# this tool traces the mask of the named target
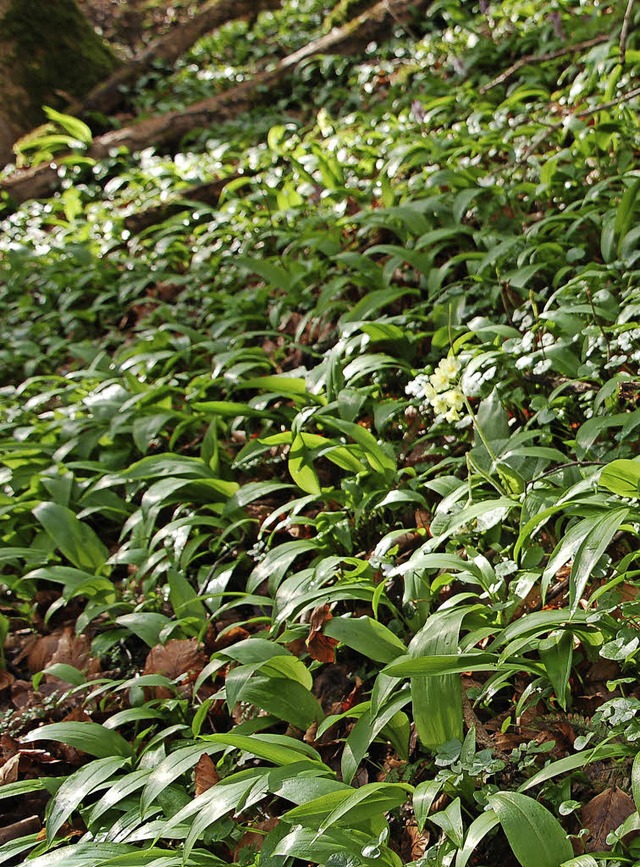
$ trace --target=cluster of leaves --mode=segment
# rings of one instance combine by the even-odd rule
[[[637,100],[628,97],[640,60],[632,39],[620,64],[618,12],[598,5],[505,1],[480,7],[433,3],[427,19],[361,58],[317,57],[298,70],[292,90],[247,116],[185,142],[180,154],[117,154],[95,166],[69,159],[63,193],[5,215],[0,240],[2,403],[0,418],[0,627],[6,642],[0,697],[6,734],[1,740],[0,801],[27,804],[13,819],[43,814],[45,827],[0,846],[0,863],[92,865],[326,864],[330,867],[495,864],[549,867],[637,863],[640,802],[637,539],[640,526],[638,244]],[[140,94],[140,106],[200,98],[202,82],[221,87],[260,64],[275,31],[282,50],[301,45],[300,18],[322,33],[325,3],[291,1],[253,24],[234,24],[197,46],[176,73]],[[229,178],[215,206],[181,199],[190,184]],[[175,211],[137,229],[139,213],[169,199]]]

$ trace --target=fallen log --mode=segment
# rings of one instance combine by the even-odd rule
[[[123,66],[117,69],[107,80],[97,85],[81,100],[68,107],[67,112],[74,115],[85,115],[91,112],[110,113],[119,107],[123,100],[123,89],[137,80],[159,61],[169,65],[175,63],[198,39],[228,22],[236,19],[251,17],[262,11],[275,9],[281,6],[282,0],[213,0],[192,18],[175,27],[166,35],[153,41],[145,50]]]
[[[431,0],[381,0],[370,10],[284,58],[272,69],[257,73],[254,77],[214,96],[190,105],[183,109],[154,116],[97,137],[86,152],[86,156],[99,160],[120,149],[136,152],[150,146],[168,146],[177,143],[186,133],[230,120],[269,98],[274,89],[286,83],[301,62],[322,54],[353,54],[364,50],[369,44],[389,37],[395,25],[407,25],[416,12],[427,7]],[[12,174],[0,184],[0,188],[17,204],[33,198],[49,197],[61,182],[55,162]]]

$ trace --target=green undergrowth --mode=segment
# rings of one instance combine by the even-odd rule
[[[433,3],[423,21],[356,59],[325,55],[306,62],[267,108],[189,137],[177,153],[115,154],[99,164],[67,159],[62,193],[4,213],[0,243],[0,478],[0,628],[6,640],[0,712],[19,762],[0,799],[43,817],[44,830],[0,846],[0,863],[44,865],[390,865],[573,867],[637,864],[640,795],[637,586],[640,515],[640,355],[638,98],[631,96],[640,60],[632,27],[623,66],[619,61],[620,8],[562,2],[549,6],[508,0],[486,6]],[[140,110],[174,107],[234,81],[322,33],[327,4],[292,2],[280,11],[225,28],[194,48],[173,75],[147,81],[137,98]],[[218,202],[191,202],[190,186],[228,178]],[[169,201],[175,210],[140,229],[140,214]],[[518,62],[587,42],[573,54]]]

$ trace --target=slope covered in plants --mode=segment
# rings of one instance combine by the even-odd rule
[[[48,200],[4,207],[0,229],[0,475],[1,688],[0,863],[32,865],[326,865],[584,866],[637,863],[640,792],[637,592],[640,479],[639,277],[638,66],[633,2],[625,9],[592,3],[507,1],[479,6],[441,2],[356,58],[325,54],[302,62],[291,81],[246,115],[188,136],[176,152],[114,153],[97,163],[82,156],[90,131],[54,114],[62,139],[32,139],[24,159],[40,159],[71,135],[77,153],[59,162],[63,190]],[[318,0],[287,0],[279,10],[231,24],[199,42],[171,73],[157,71],[141,83],[134,100],[140,113],[178,108],[242,81],[322,33],[329,5]],[[193,186],[217,184],[216,204],[190,198]]]

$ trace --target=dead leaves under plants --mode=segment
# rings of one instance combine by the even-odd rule
[[[190,639],[171,639],[163,645],[157,645],[150,650],[147,656],[143,673],[145,675],[157,674],[162,675],[183,685],[187,684],[201,672],[207,660],[205,654],[199,649],[197,641],[194,637]],[[155,698],[170,698],[173,694],[172,690],[163,686],[156,686],[151,688]]]
[[[194,775],[195,793],[196,797],[211,788],[218,783],[220,778],[213,761],[208,754],[204,753],[200,757],[194,769]]]
[[[312,658],[321,662],[333,664],[335,661],[335,649],[339,642],[337,639],[324,635],[322,629],[324,624],[333,618],[330,610],[330,606],[325,604],[314,609],[310,617],[310,630],[309,635],[306,641],[306,646]]]
[[[635,812],[635,806],[632,798],[620,789],[615,786],[606,789],[594,797],[582,808],[581,815],[582,825],[589,830],[589,835],[585,841],[586,852],[606,851],[612,848],[606,841],[609,834],[617,828],[631,815]]]

